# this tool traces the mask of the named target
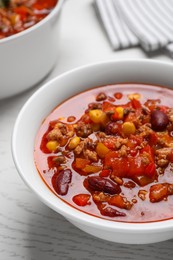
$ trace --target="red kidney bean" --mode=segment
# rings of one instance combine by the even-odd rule
[[[162,111],[158,110],[153,110],[151,113],[151,121],[152,129],[158,131],[164,131],[166,128],[169,122],[168,116]]]
[[[123,212],[121,212],[115,209],[110,207],[107,207],[103,209],[102,208],[101,213],[102,215],[112,217],[125,216],[127,215]]]
[[[120,124],[114,122],[110,122],[106,125],[105,129],[105,133],[108,135],[116,135],[120,132],[121,126]]]
[[[70,169],[66,169],[64,170],[63,170],[58,174],[56,178],[54,187],[56,191],[59,195],[66,195],[68,191],[69,185],[70,181],[71,183],[72,175],[72,171]]]
[[[89,187],[95,191],[102,191],[109,194],[119,194],[121,191],[121,189],[119,185],[106,178],[105,178],[98,176],[91,176],[93,177],[88,177],[88,181]]]

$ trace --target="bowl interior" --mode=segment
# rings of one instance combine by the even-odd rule
[[[102,228],[130,229],[136,232],[141,230],[146,231],[160,228],[164,229],[173,228],[173,220],[152,223],[140,224],[117,223],[115,222],[100,219],[96,217],[90,216],[71,207],[59,199],[49,190],[40,177],[36,169],[33,158],[34,142],[37,131],[41,123],[44,119],[51,111],[58,104],[64,100],[80,92],[93,87],[109,84],[126,82],[131,83],[145,83],[173,87],[173,82],[172,73],[173,67],[171,64],[149,61],[132,60],[134,61],[122,61],[108,62],[90,65],[80,68],[75,69],[60,76],[50,81],[36,92],[27,102],[22,109],[16,121],[12,141],[12,150],[15,163],[21,176],[25,182],[39,197],[43,202],[56,211],[73,221],[84,222],[91,226],[102,226]]]

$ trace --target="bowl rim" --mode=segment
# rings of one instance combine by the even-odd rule
[[[72,221],[85,224],[89,226],[97,228],[101,228],[105,230],[116,231],[130,232],[137,233],[144,232],[142,233],[152,232],[169,231],[173,230],[173,218],[171,219],[160,221],[139,223],[123,222],[108,220],[93,216],[79,210],[71,206],[64,202],[62,203],[68,207],[63,208],[58,208],[52,202],[47,200],[45,196],[42,196],[38,190],[32,187],[31,183],[28,183],[27,178],[25,178],[25,173],[22,172],[15,147],[16,147],[16,138],[18,126],[23,117],[25,113],[25,109],[31,105],[33,100],[34,100],[51,85],[55,82],[67,76],[77,72],[78,73],[89,68],[97,67],[102,66],[113,64],[127,63],[132,64],[139,63],[147,65],[148,64],[166,66],[173,68],[173,64],[170,62],[161,61],[144,59],[124,59],[122,60],[117,60],[113,61],[111,60],[94,63],[90,63],[86,65],[80,66],[65,72],[55,77],[47,82],[32,94],[28,100],[25,103],[18,114],[14,126],[11,139],[11,148],[13,160],[17,170],[20,176],[28,187],[37,195],[42,202],[69,220]],[[57,197],[58,200],[62,200]]]
[[[62,7],[63,4],[65,0],[57,0],[57,2],[55,6],[49,14],[44,18],[40,21],[34,25],[22,31],[12,35],[4,38],[2,39],[0,39],[0,45],[2,45],[6,43],[7,42],[9,42],[14,41],[19,39],[17,38],[21,38],[33,31],[37,30],[38,28],[42,26],[50,20],[59,12]]]

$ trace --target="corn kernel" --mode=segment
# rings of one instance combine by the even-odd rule
[[[124,108],[122,107],[118,107],[115,109],[118,114],[118,119],[123,119],[124,115]]]
[[[129,100],[135,99],[138,100],[141,98],[141,95],[137,93],[132,93],[134,94],[129,94],[128,97]]]
[[[136,132],[136,128],[133,122],[124,122],[122,126],[122,130],[125,135],[135,134],[134,133]]]
[[[103,112],[102,120],[101,121],[101,125],[105,127],[108,122],[109,122],[109,118],[106,113]]]
[[[11,24],[14,26],[20,19],[20,15],[16,14],[14,14],[10,16]]]
[[[68,148],[71,149],[71,150],[76,148],[80,142],[80,138],[78,136],[74,136],[76,137],[73,137],[70,141],[68,145]]]
[[[102,110],[98,109],[93,109],[95,110],[90,110],[89,112],[89,116],[92,121],[97,124],[100,123],[104,123],[105,119],[106,119],[106,115]]]
[[[105,156],[109,151],[109,149],[102,143],[98,143],[96,147],[96,151],[98,155],[100,158],[104,158]]]
[[[59,145],[60,144],[56,141],[51,141],[47,142],[46,146],[48,150],[52,152],[57,150],[57,149]]]
[[[91,173],[95,173],[100,171],[102,167],[100,166],[90,165],[86,165],[84,169],[83,170],[84,172],[90,174]]]

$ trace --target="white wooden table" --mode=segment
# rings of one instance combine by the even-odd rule
[[[10,140],[12,131],[16,117],[20,109],[31,94],[44,83],[43,82],[36,87],[16,97],[0,101],[0,260],[19,260],[23,259],[30,260],[51,260],[55,259],[64,260],[75,260],[82,259],[87,260],[92,259],[96,260],[127,259],[146,260],[150,259],[167,260],[173,260],[173,239],[162,243],[146,245],[131,245],[117,244],[97,239],[79,230],[59,215],[40,202],[34,194],[28,189],[20,178],[14,165],[11,154]],[[129,58],[147,58],[147,56],[138,48],[116,52],[112,51],[103,31],[96,17],[92,4],[92,0],[67,0],[63,7],[62,14],[61,36],[59,40],[59,55],[57,58],[57,65],[45,81],[65,71],[81,65],[99,61],[111,60]],[[162,55],[153,56],[154,59],[164,60],[172,62],[171,59]]]

